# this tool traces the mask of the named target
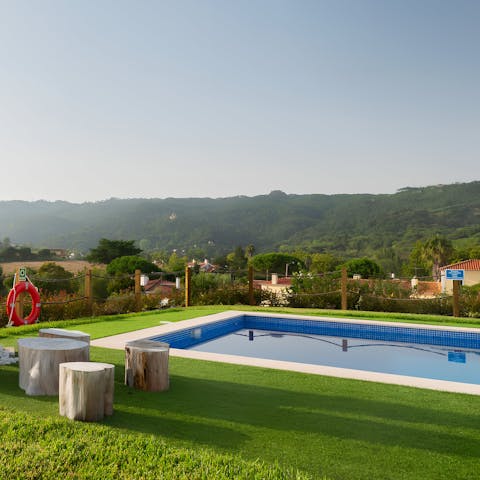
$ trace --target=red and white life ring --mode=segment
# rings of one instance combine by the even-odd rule
[[[27,281],[23,281],[16,284],[10,291],[7,298],[7,306],[6,311],[11,325],[17,326],[34,323],[39,319],[41,305],[40,300],[40,296],[34,285]],[[15,309],[15,301],[18,295],[24,292],[29,293],[32,301],[32,308],[30,314],[24,319],[19,317]]]

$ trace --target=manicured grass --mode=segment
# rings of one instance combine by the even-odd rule
[[[245,461],[296,469],[310,474],[313,478],[352,479],[474,479],[480,467],[480,414],[478,397],[438,392],[256,368],[171,358],[171,389],[164,393],[151,393],[132,390],[123,385],[123,352],[92,347],[92,360],[110,362],[116,365],[115,413],[100,425],[91,425],[88,443],[99,436],[99,448],[108,441],[113,444],[124,441],[123,434],[142,436],[137,442],[143,443],[145,434],[175,449],[186,449],[185,462],[191,454],[193,465],[197,462],[194,452],[199,454],[232,455]],[[50,423],[58,419],[58,401],[56,397],[26,397],[17,385],[18,378],[17,367],[1,367],[0,404],[22,415],[27,414],[33,430],[37,421],[39,431],[49,430]],[[105,454],[106,458],[91,458],[93,449],[88,449],[87,457],[99,470],[103,462],[115,462],[115,457]],[[58,453],[47,443],[36,446],[37,438],[30,449],[41,448],[45,458]],[[78,459],[71,459],[63,458],[66,468],[77,468]],[[78,437],[72,438],[73,446],[84,436],[83,425],[78,423]],[[118,461],[136,462],[124,453]],[[11,446],[1,453],[11,458]],[[69,434],[65,433],[62,441],[66,443]],[[17,429],[22,430],[21,420]]]
[[[176,358],[170,358],[171,388],[167,393],[151,393],[132,390],[123,385],[124,352],[92,347],[92,360],[114,363],[116,367],[115,413],[101,424],[87,425],[58,418],[58,399],[54,397],[27,397],[18,386],[18,366],[0,367],[0,405],[7,409],[1,412],[4,432],[9,432],[0,457],[0,471],[9,473],[8,478],[19,478],[23,468],[30,474],[23,478],[53,478],[52,469],[58,468],[58,476],[75,476],[72,472],[80,472],[78,478],[115,478],[139,478],[295,478],[296,469],[314,478],[346,479],[469,479],[477,477],[480,470],[480,397],[289,372]],[[168,321],[222,311],[216,308],[192,309],[113,319],[104,322],[117,333],[124,328],[132,329],[130,324],[149,326]],[[95,327],[99,336],[104,327],[94,323],[70,326],[85,331]],[[56,463],[50,459],[59,455],[61,460]],[[233,470],[224,470],[230,462]]]
[[[153,435],[117,431],[107,426],[75,423],[64,419],[38,419],[31,415],[0,409],[0,429],[2,440],[2,451],[0,455],[1,478],[22,479],[49,479],[56,480],[60,478],[89,479],[183,479],[187,480],[204,479],[268,479],[273,480],[308,479],[307,475],[276,465],[242,460],[238,455],[221,455],[203,448],[195,450],[171,445]]]

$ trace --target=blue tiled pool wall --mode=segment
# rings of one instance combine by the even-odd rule
[[[244,328],[285,331],[284,332],[324,335],[349,338],[359,338],[396,342],[451,346],[455,347],[480,349],[480,333],[448,331],[384,325],[345,323],[334,321],[322,321],[303,319],[293,319],[277,317],[262,317],[246,316]]]
[[[174,332],[153,338],[152,340],[164,342],[169,344],[171,348],[185,349],[190,347],[239,330],[244,328],[244,316],[239,316],[233,318]]]
[[[187,348],[242,329],[254,329],[306,334],[324,335],[349,338],[359,338],[385,341],[447,346],[452,347],[480,349],[480,333],[450,331],[382,325],[346,323],[334,321],[323,321],[304,319],[293,319],[280,317],[244,315],[212,323],[171,333],[154,338],[156,340],[169,343],[171,348]]]

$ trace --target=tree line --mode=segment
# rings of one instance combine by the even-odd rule
[[[10,236],[17,244],[66,246],[85,255],[101,238],[134,239],[137,246],[145,253],[164,251],[191,258],[212,257],[231,254],[239,244],[244,248],[252,243],[258,253],[279,252],[289,253],[297,249],[310,254],[327,253],[346,259],[368,257],[378,262],[385,271],[399,271],[400,264],[407,262],[411,251],[417,241],[423,241],[437,234],[453,242],[456,248],[469,248],[480,243],[480,227],[478,216],[480,205],[480,181],[468,183],[404,189],[394,194],[382,195],[355,194],[349,195],[290,195],[277,191],[253,197],[236,197],[220,199],[116,199],[84,204],[71,204],[67,202],[0,202],[0,236]]]
[[[29,261],[43,261],[55,259],[56,255],[49,249],[44,248],[34,252],[29,246],[13,246],[7,236],[0,243],[0,262]]]

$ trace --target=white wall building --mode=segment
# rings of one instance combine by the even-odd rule
[[[463,285],[470,286],[480,283],[480,259],[470,259],[464,261],[449,265],[441,267],[441,278],[442,292],[444,293],[451,294],[453,290],[453,280],[446,279],[446,275],[445,271],[448,269],[453,270],[464,270],[464,279],[462,282]]]

